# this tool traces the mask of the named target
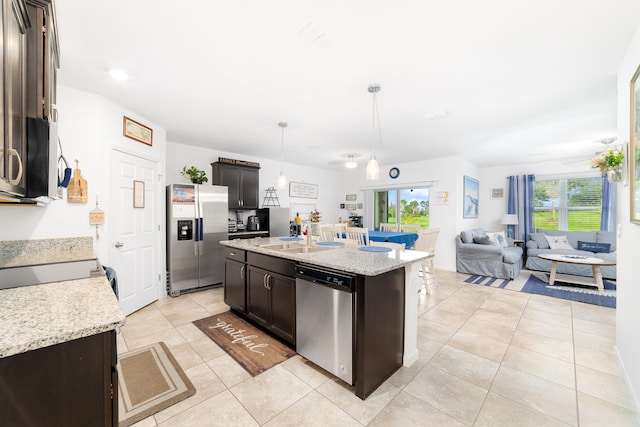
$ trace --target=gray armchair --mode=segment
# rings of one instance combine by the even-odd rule
[[[518,275],[523,265],[523,248],[515,246],[512,239],[507,239],[509,246],[505,247],[477,243],[473,240],[486,235],[486,231],[482,229],[474,229],[461,232],[456,238],[456,272],[513,280]]]

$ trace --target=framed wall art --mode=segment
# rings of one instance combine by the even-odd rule
[[[127,137],[151,146],[152,146],[152,138],[153,130],[150,128],[125,116],[123,118],[123,135]]]
[[[468,176],[464,176],[463,191],[464,198],[463,205],[463,218],[478,218],[479,206],[479,181]]]
[[[630,222],[640,224],[640,130],[640,86],[639,82],[640,72],[640,65],[634,75],[631,81],[630,108],[630,146],[627,158],[629,166],[630,210]]]
[[[311,198],[316,199],[318,198],[318,184],[311,184],[295,182],[289,182],[289,197]]]
[[[503,199],[504,195],[504,188],[491,188],[491,199]]]

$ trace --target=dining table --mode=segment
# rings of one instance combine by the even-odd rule
[[[399,243],[400,244],[405,243],[405,248],[409,249],[412,248],[415,242],[418,238],[418,234],[410,232],[391,232],[371,230],[368,232],[370,241]]]

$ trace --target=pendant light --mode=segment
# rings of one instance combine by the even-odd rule
[[[375,83],[368,86],[368,92],[373,94],[373,119],[372,117],[373,131],[372,146],[371,153],[372,151],[371,157],[367,164],[366,171],[366,180],[375,180],[379,179],[379,166],[375,156],[375,151],[374,144],[376,121],[378,126],[378,136],[381,146],[381,137],[379,119],[379,115],[377,105],[376,93],[380,91],[380,85]]]
[[[285,122],[279,122],[278,125],[282,129],[281,146],[281,169],[279,177],[277,183],[279,189],[284,189],[286,186],[287,181],[283,169],[284,147],[284,129],[289,125]]]
[[[352,154],[348,155],[348,161],[345,162],[344,165],[347,168],[351,168],[349,169],[356,168],[358,164],[358,163],[354,161],[354,155],[350,155]]]

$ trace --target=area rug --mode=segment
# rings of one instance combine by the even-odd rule
[[[127,427],[153,414],[158,412],[195,394],[196,390],[167,347],[162,341],[145,347],[122,354],[118,358],[119,420],[119,427]]]
[[[284,361],[297,353],[285,345],[231,312],[227,311],[216,315],[192,322],[241,365],[250,375],[255,376]]]
[[[556,281],[554,285],[549,285],[549,275],[544,273],[531,273],[524,276],[522,274],[513,281],[475,275],[468,276],[465,282],[485,286],[495,287],[529,293],[542,295],[602,306],[612,308],[616,308],[616,286],[615,282],[603,279],[604,291],[600,293],[595,287],[572,284],[566,284],[560,281]]]

